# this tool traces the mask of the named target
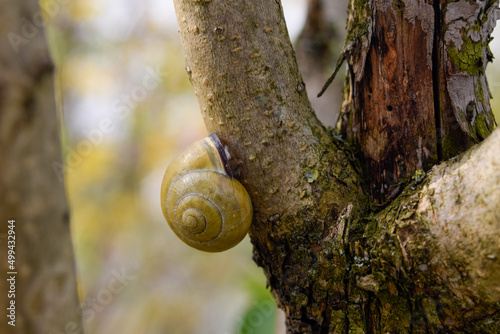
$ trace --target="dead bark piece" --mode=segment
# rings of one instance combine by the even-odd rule
[[[416,170],[427,170],[439,161],[448,159],[462,152],[487,137],[496,125],[489,104],[489,92],[484,72],[488,61],[492,59],[488,46],[491,33],[499,14],[497,4],[482,2],[473,3],[465,1],[441,3],[412,0],[395,2],[381,1],[373,3],[371,13],[362,8],[359,1],[352,1],[353,17],[368,15],[369,30],[352,41],[346,40],[346,45],[371,37],[365,45],[371,45],[369,49],[349,58],[351,76],[349,94],[345,96],[342,132],[358,145],[363,157],[362,165],[370,180],[370,194],[376,202],[383,203],[395,197]],[[359,17],[349,22],[362,22]],[[367,53],[366,62],[361,61]]]
[[[444,9],[443,29],[440,35],[440,45],[442,49],[443,59],[441,63],[441,88],[444,92],[440,104],[442,112],[443,144],[443,158],[448,158],[457,153],[453,148],[454,144],[453,138],[458,133],[469,140],[467,146],[484,140],[496,126],[489,102],[490,94],[485,75],[485,70],[488,62],[492,61],[492,55],[488,45],[491,39],[491,34],[500,15],[497,3],[485,2],[469,2],[462,0],[457,2],[448,3]],[[455,122],[450,124],[450,119]]]
[[[401,189],[400,182],[408,178],[417,169],[428,169],[439,160],[438,156],[433,95],[433,76],[432,49],[434,38],[434,12],[432,4],[422,1],[412,0],[404,3],[384,1],[373,3],[373,9],[369,14],[369,19],[373,24],[367,55],[362,74],[357,69],[361,66],[350,57],[349,62],[351,69],[350,95],[346,99],[351,102],[348,110],[343,116],[343,130],[349,140],[356,141],[363,155],[363,167],[370,182],[370,192],[375,201],[382,203],[396,195]]]

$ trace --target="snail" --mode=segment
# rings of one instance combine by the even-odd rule
[[[253,211],[250,196],[240,182],[234,178],[229,166],[230,154],[214,133],[207,137],[194,143],[184,150],[169,166],[164,175],[161,187],[161,202],[163,214],[174,233],[183,241],[190,246],[202,251],[213,252],[218,252],[226,250],[236,245],[244,238],[250,227]]]

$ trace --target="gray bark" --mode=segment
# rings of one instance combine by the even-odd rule
[[[78,300],[75,263],[71,240],[69,211],[60,170],[55,170],[53,166],[61,167],[61,150],[54,98],[53,68],[44,34],[42,16],[37,1],[1,0],[0,5],[0,37],[0,157],[0,168],[1,172],[0,185],[2,196],[0,203],[0,269],[3,278],[0,282],[0,308],[2,312],[1,333],[82,333],[82,327]],[[15,222],[15,268],[10,268],[7,262],[8,240],[8,222],[12,218]],[[16,327],[8,325],[7,307],[15,299]],[[8,272],[15,272],[15,297],[7,297],[11,287],[5,279]]]

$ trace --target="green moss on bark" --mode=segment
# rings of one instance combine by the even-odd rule
[[[479,140],[480,141],[485,139],[490,134],[492,130],[488,125],[485,116],[482,114],[478,114],[474,122],[473,130],[476,136]]]
[[[464,38],[464,43],[460,50],[453,46],[448,49],[448,53],[453,63],[462,71],[467,73],[471,75],[484,74],[485,69],[484,67],[483,60],[484,48],[487,47],[487,43],[479,42],[475,42],[468,38]]]

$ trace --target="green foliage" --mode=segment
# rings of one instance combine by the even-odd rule
[[[246,310],[240,319],[241,320],[236,331],[237,334],[272,334],[276,333],[276,309],[274,301],[270,298],[268,299],[258,300],[251,304]]]
[[[270,306],[275,304],[271,299],[265,299],[267,300],[258,301],[253,304],[245,312],[242,317],[241,324],[235,333],[239,334],[274,334],[276,325],[276,308]]]
[[[277,308],[274,299],[268,290],[263,286],[262,282],[248,277],[245,282],[246,288],[252,299],[242,314],[238,319],[236,331],[237,334],[275,334],[276,332]]]

